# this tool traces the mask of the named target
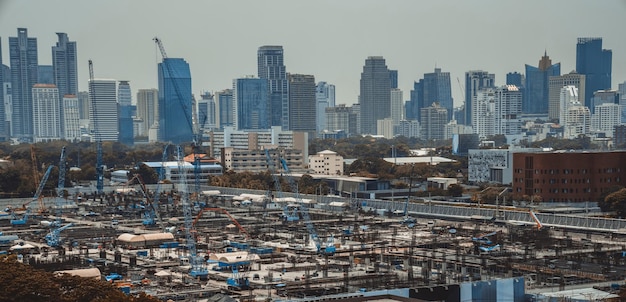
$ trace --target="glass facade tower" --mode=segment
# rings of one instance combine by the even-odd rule
[[[32,142],[33,130],[32,86],[37,83],[38,73],[37,38],[28,38],[28,33],[26,28],[18,28],[18,33],[17,37],[9,37],[10,62],[11,66],[12,106],[12,134],[21,141]]]
[[[576,49],[576,71],[580,74],[585,75],[585,90],[584,99],[586,104],[590,104],[590,101],[596,91],[601,90],[607,90],[611,88],[612,58],[612,50],[602,49],[602,38],[579,38]]]
[[[283,130],[290,130],[289,119],[289,105],[288,84],[286,70],[284,63],[283,46],[263,46],[258,49],[257,55],[258,61],[258,78],[268,80],[268,90],[270,102],[271,126],[282,126]]]
[[[233,98],[235,105],[235,123],[237,130],[270,129],[271,123],[268,98],[268,82],[266,79],[252,78],[242,78],[233,80]]]
[[[550,59],[545,52],[539,63],[538,67],[534,67],[529,65],[525,65],[526,73],[524,98],[522,105],[522,112],[529,114],[549,114],[549,77],[554,76],[559,76],[561,72],[560,69],[560,63],[552,64]]]
[[[159,102],[158,106],[159,114],[159,123],[158,140],[164,142],[170,142],[174,144],[179,144],[185,142],[189,142],[193,140],[192,99],[192,90],[190,69],[188,64],[183,58],[165,58],[162,62],[158,64],[158,84]]]

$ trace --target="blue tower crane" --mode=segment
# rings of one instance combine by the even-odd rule
[[[45,237],[46,243],[51,247],[57,247],[59,246],[61,242],[60,237],[60,233],[66,229],[74,225],[72,224],[74,223],[70,223],[66,225],[61,227],[53,228]]]
[[[195,240],[192,233],[193,223],[191,202],[189,198],[189,192],[187,184],[187,171],[184,165],[184,163],[182,147],[178,144],[177,149],[178,171],[180,175],[180,188],[181,200],[183,207],[186,241],[189,253],[189,262],[191,265],[190,275],[195,278],[206,279],[208,272],[204,264],[203,258],[197,256],[196,245]]]
[[[50,165],[47,169],[39,184],[39,185],[33,197],[33,199],[28,202],[24,205],[25,211],[24,216],[20,219],[15,219],[10,221],[11,225],[24,225],[26,224],[28,220],[28,216],[30,215],[30,207],[27,206],[31,203],[31,202],[39,199],[46,183],[54,166]]]
[[[161,164],[161,169],[159,170],[158,177],[157,185],[154,192],[154,196],[146,209],[144,216],[143,224],[147,226],[156,224],[155,223],[154,217],[156,217],[162,230],[165,231],[165,227],[161,219],[159,211],[159,202],[162,182],[165,178],[165,171],[164,164],[167,159],[168,151],[169,144],[166,144],[163,150]],[[146,195],[146,200],[150,201],[148,197]]]
[[[274,189],[276,193],[278,198],[282,198],[283,194],[280,180],[276,172],[275,166],[275,162],[272,158],[270,154],[270,149],[265,150],[267,164],[269,171],[272,176],[274,185]],[[294,222],[299,220],[299,216],[296,208],[292,208],[287,204],[283,209],[283,220],[290,222]]]
[[[336,250],[334,244],[334,240],[333,236],[329,236],[325,245],[323,246],[311,219],[307,207],[302,204],[302,200],[298,191],[298,187],[293,178],[289,169],[286,161],[282,158],[280,160],[284,171],[289,183],[292,190],[295,194],[296,201],[301,204],[300,211],[305,222],[308,231],[316,247],[317,253],[324,255],[329,256],[334,254]]]

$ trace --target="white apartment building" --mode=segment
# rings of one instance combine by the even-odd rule
[[[394,136],[394,120],[391,118],[387,118],[383,119],[377,120],[377,135],[381,135],[385,138],[388,139],[392,139]]]
[[[622,105],[611,103],[605,103],[595,107],[595,112],[591,118],[591,132],[597,132],[604,133],[608,137],[613,137],[613,131],[615,126],[620,125],[621,117],[621,113],[623,109]]]
[[[101,79],[89,80],[89,94],[90,106],[89,117],[90,123],[89,125],[92,136],[92,140],[111,141],[118,141],[118,122],[117,85],[117,80]]]
[[[35,84],[32,89],[33,115],[33,136],[34,142],[44,142],[61,139],[61,124],[59,92],[55,84]]]
[[[481,139],[490,136],[498,134],[509,135],[517,135],[521,134],[521,120],[520,118],[522,106],[522,95],[518,87],[511,85],[507,85],[495,88],[486,88],[478,91],[472,106],[472,126],[474,133],[478,134]]]
[[[221,131],[210,132],[210,148],[211,156],[216,158],[221,156],[221,149],[229,147],[240,150],[258,150],[267,148],[269,149],[276,148],[301,150],[306,161],[308,158],[308,133],[304,132],[283,131],[280,126],[274,126],[270,129],[263,129],[251,131],[243,130],[237,130],[232,126],[227,126]]]
[[[309,156],[309,167],[313,174],[330,175],[343,175],[344,169],[344,164],[343,157],[337,154],[336,152],[328,150],[324,150],[319,152],[314,155]]]
[[[63,114],[64,118],[63,122],[64,128],[63,126],[64,132],[63,137],[67,140],[71,141],[75,140],[79,140],[81,135],[80,126],[80,116],[79,101],[77,96],[73,95],[65,95],[63,98]]]

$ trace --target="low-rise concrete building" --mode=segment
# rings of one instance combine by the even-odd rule
[[[309,168],[313,174],[332,175],[343,175],[344,167],[343,161],[343,157],[335,152],[329,150],[319,151],[316,155],[309,156]]]

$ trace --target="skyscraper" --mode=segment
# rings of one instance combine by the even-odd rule
[[[191,76],[188,63],[183,58],[165,58],[162,62],[158,64],[158,83],[159,103],[158,107],[159,113],[159,123],[158,140],[175,144],[192,141],[194,137],[193,129],[192,108],[193,99],[192,98]]]
[[[282,46],[263,46],[258,49],[257,55],[258,61],[258,77],[268,81],[268,89],[270,104],[269,111],[271,115],[271,126],[282,126],[283,131],[290,129],[289,124],[289,103],[288,84]]]
[[[391,85],[391,89],[399,88],[398,87],[398,70],[389,70],[390,74]]]
[[[74,95],[66,94],[62,101],[63,110],[62,114],[64,118],[62,121],[63,128],[64,130],[63,134],[63,138],[70,141],[74,141],[80,139],[80,123],[79,102],[78,98]]]
[[[68,94],[73,95],[78,95],[77,54],[76,42],[72,41],[70,42],[66,33],[56,33],[58,37],[58,41],[55,46],[52,47],[52,62],[53,66],[54,82],[58,89],[61,97]]]
[[[425,104],[431,104],[434,102],[438,102],[441,107],[447,109],[449,121],[451,119],[453,111],[453,100],[451,92],[451,87],[450,72],[441,72],[441,68],[435,68],[433,73],[424,73],[423,98]]]
[[[335,85],[329,84],[323,81],[316,84],[316,101],[317,105],[316,110],[316,126],[317,132],[324,130],[326,126],[326,118],[325,109],[329,107],[335,107]]]
[[[549,94],[549,119],[560,119],[560,94],[563,87],[571,85],[576,87],[578,91],[578,95],[581,106],[588,106],[584,99],[586,88],[586,82],[585,75],[579,74],[574,71],[571,72],[560,76],[552,76],[548,78]]]
[[[361,118],[360,122],[362,126],[360,130],[362,134],[377,134],[377,120],[386,118],[391,116],[391,109],[390,100],[391,82],[388,68],[383,57],[379,56],[372,56],[367,58],[361,74],[360,87],[360,99],[359,99]]]
[[[201,94],[201,99],[197,103],[197,117],[199,129],[210,129],[215,127],[216,113],[216,107],[214,99],[214,95],[207,91],[206,91]]]
[[[215,97],[216,101],[216,109],[217,115],[216,124],[219,129],[223,129],[228,126],[234,126],[235,114],[234,104],[233,99],[233,89],[226,89],[219,92],[217,92]]]
[[[118,142],[128,145],[134,145],[133,111],[131,92],[129,81],[119,81],[118,86],[118,103],[119,131],[119,135]]]
[[[10,134],[7,128],[8,121],[6,117],[5,88],[5,67],[2,62],[2,44],[0,38],[0,141],[6,141]]]
[[[588,104],[594,93],[599,90],[606,90],[611,88],[612,58],[612,50],[602,49],[602,38],[578,38],[576,50],[576,72],[586,76],[586,84],[584,96],[584,104]]]
[[[45,142],[54,140],[58,140],[62,138],[61,128],[60,103],[58,90],[54,84],[35,84],[32,89],[33,113],[33,142]]]
[[[392,88],[391,91],[390,101],[391,109],[391,117],[394,125],[399,125],[400,121],[404,119],[403,110],[403,91],[397,88]]]
[[[118,110],[116,90],[116,81],[107,79],[95,79],[89,81],[89,88],[90,112],[89,116],[92,139],[96,141],[118,141]]]
[[[525,78],[524,75],[517,72],[508,72],[506,76],[506,85],[513,85],[522,88],[525,82]]]
[[[560,63],[553,64],[546,52],[539,62],[538,68],[526,64],[526,77],[524,101],[522,107],[522,112],[530,114],[545,114],[549,113],[549,76],[560,76]]]
[[[240,78],[233,80],[233,98],[235,106],[235,118],[234,123],[237,130],[270,129],[271,123],[269,108],[268,93],[268,82],[266,79],[252,78]]]
[[[405,114],[407,120],[420,120],[420,109],[429,106],[424,104],[423,95],[423,78],[418,81],[414,82],[413,90],[410,91],[410,100],[406,102],[405,107]]]
[[[37,70],[37,83],[42,84],[54,84],[54,75],[53,66],[51,65],[38,65]]]
[[[421,129],[420,133],[422,139],[431,140],[441,140],[445,139],[445,126],[448,122],[448,114],[447,109],[434,102],[431,106],[420,109],[420,119]]]
[[[506,135],[516,135],[521,133],[521,119],[520,119],[522,104],[522,96],[517,86],[507,85],[496,88],[486,88],[479,90],[475,98],[472,115],[472,126],[474,133],[478,134],[480,138],[483,138],[499,134]]]
[[[17,37],[9,37],[10,62],[11,66],[12,106],[12,131],[13,135],[22,141],[32,141],[33,131],[32,86],[37,83],[38,73],[37,39],[28,37],[27,28],[18,28],[17,33]]]
[[[456,121],[465,125],[473,125],[473,114],[475,99],[478,93],[482,89],[487,88],[491,88],[495,87],[495,74],[491,74],[486,71],[480,70],[472,70],[465,73],[465,102],[463,108],[463,120]]]
[[[292,74],[288,74],[289,92],[289,123],[291,131],[309,132],[312,137],[316,130],[316,87],[315,80],[313,75]]]
[[[159,105],[158,90],[153,88],[151,89],[139,89],[137,93],[137,111],[136,116],[143,121],[140,128],[138,132],[140,136],[148,136],[150,127],[158,127],[158,116],[159,112],[158,107]]]

